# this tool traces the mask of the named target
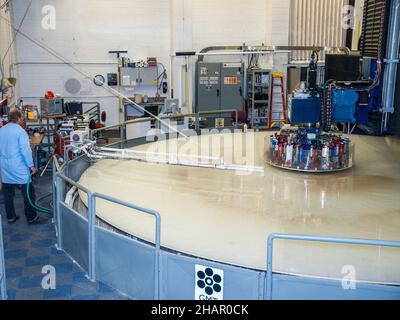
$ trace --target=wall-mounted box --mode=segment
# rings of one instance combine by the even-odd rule
[[[47,117],[45,116],[56,115],[60,115],[64,113],[64,104],[63,99],[59,98],[55,98],[57,99],[40,99],[40,104],[42,116]]]
[[[158,68],[156,67],[138,68],[124,67],[121,70],[121,87],[130,87],[151,86],[157,86]]]

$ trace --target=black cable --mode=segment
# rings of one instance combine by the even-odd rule
[[[319,61],[319,55],[318,51],[315,50],[314,52],[316,56],[316,63],[320,62]]]
[[[160,79],[163,80],[167,78],[167,71],[163,63],[158,62],[157,64],[162,66],[163,70],[163,71],[157,78],[157,93],[159,93],[159,91],[161,88],[163,81],[159,81]]]
[[[0,10],[1,10],[7,6],[11,1],[12,0],[7,0],[0,6]]]

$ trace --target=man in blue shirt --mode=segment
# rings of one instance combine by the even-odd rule
[[[14,203],[14,195],[15,187],[21,187],[24,200],[25,213],[28,223],[33,223],[38,219],[38,215],[36,211],[30,204],[27,195],[27,186],[30,173],[35,174],[36,170],[33,163],[32,151],[30,147],[29,138],[26,132],[21,126],[23,119],[21,111],[16,108],[12,108],[9,113],[9,123],[0,129],[0,162],[1,176],[3,187],[5,206],[8,222],[13,223],[19,219],[15,212]],[[32,203],[35,201],[35,191],[31,182],[29,192]]]

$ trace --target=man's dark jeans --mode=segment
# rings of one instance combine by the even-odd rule
[[[8,221],[15,220],[16,216],[14,204],[15,188],[20,187],[22,191],[24,202],[25,215],[28,221],[32,221],[37,215],[36,211],[30,204],[27,195],[27,184],[20,185],[3,183],[3,190],[5,207]],[[29,192],[32,203],[35,203],[35,193],[34,188],[32,184],[30,184]]]

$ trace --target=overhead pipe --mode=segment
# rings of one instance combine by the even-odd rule
[[[9,72],[10,76],[14,74],[14,67],[16,67],[20,65],[65,65],[65,63],[64,62],[50,61],[23,61],[21,62],[16,62],[9,65]],[[73,64],[78,65],[117,65],[117,63],[115,62],[89,62],[91,61],[85,62],[82,61],[78,62],[73,62]]]
[[[394,113],[394,103],[395,89],[397,73],[397,67],[399,62],[400,28],[400,0],[393,0],[391,4],[390,15],[389,27],[389,31],[387,45],[387,56],[384,61],[386,65],[385,68],[383,84],[383,98],[382,102],[383,106],[382,112],[387,114],[384,115],[385,120],[384,127],[386,130],[388,113]]]
[[[306,51],[304,50],[313,51],[331,51],[342,52],[346,54],[350,54],[350,49],[346,47],[335,47],[313,46],[267,46],[263,45],[259,46],[247,46],[243,45],[241,46],[212,46],[204,48],[200,52],[195,54],[195,55],[199,56],[199,62],[203,61],[204,56],[209,55],[211,51],[219,51],[234,50],[239,51],[230,53],[231,54],[260,54],[273,52],[280,51]],[[214,53],[215,56],[220,53]]]

